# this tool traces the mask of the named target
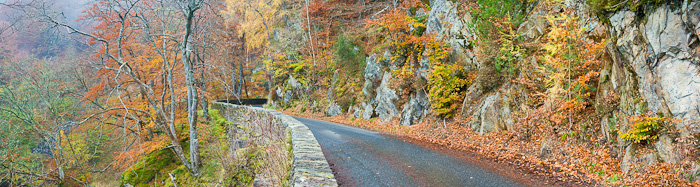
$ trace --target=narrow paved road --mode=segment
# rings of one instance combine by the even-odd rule
[[[372,131],[324,121],[295,117],[295,118],[309,127],[318,141],[338,181],[340,186],[484,186],[524,186],[512,180],[485,170],[466,161],[425,147],[382,135]]]

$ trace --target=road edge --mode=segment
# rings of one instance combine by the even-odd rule
[[[281,124],[291,133],[292,145],[292,162],[289,186],[337,186],[337,182],[323,153],[321,147],[313,134],[307,126],[290,116],[281,112],[275,110],[255,107],[245,106],[213,101],[211,108],[218,109],[223,116],[228,119],[232,119],[232,114],[244,111],[252,111],[258,113],[267,113],[273,116],[273,118]]]

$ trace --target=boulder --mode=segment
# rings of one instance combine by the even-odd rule
[[[362,115],[362,119],[367,120],[371,119],[374,115],[374,107],[373,109],[372,105],[367,104],[363,104],[364,107]]]
[[[337,116],[341,114],[342,112],[341,108],[337,103],[333,102],[334,103],[331,103],[327,109],[326,114],[328,116]]]
[[[666,163],[676,164],[677,162],[672,138],[667,135],[661,135],[656,143],[654,144],[656,151],[661,159]]]
[[[630,168],[630,167],[634,161],[635,156],[637,147],[637,144],[630,144],[625,148],[625,152],[622,160],[621,167],[622,171],[626,174],[629,172]]]
[[[291,90],[287,90],[284,95],[283,100],[284,103],[288,103],[291,102],[292,98],[292,92]]]
[[[479,120],[478,127],[478,133],[482,134],[494,131],[497,131],[501,130],[497,128],[499,125],[500,120],[498,118],[498,114],[496,106],[495,106],[498,95],[487,96],[484,100],[481,108],[477,114]]]
[[[479,108],[474,112],[472,116],[471,127],[477,130],[481,134],[492,132],[496,132],[504,130],[512,130],[514,122],[511,113],[510,103],[508,102],[508,98],[509,92],[505,88],[494,94],[483,97]]]
[[[382,121],[383,122],[388,122],[400,113],[396,108],[394,101],[398,99],[398,96],[396,95],[396,91],[388,87],[390,83],[392,77],[390,72],[384,72],[384,74],[380,85],[377,91],[376,102],[377,100],[377,106],[375,109],[375,111]]]
[[[360,108],[356,107],[353,107],[354,111],[353,109],[353,115],[355,119],[361,119],[359,118],[363,117],[363,112]]]

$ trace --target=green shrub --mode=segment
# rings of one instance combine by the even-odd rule
[[[365,55],[362,51],[361,46],[355,44],[348,38],[343,35],[337,37],[337,41],[333,47],[335,51],[336,59],[336,69],[344,69],[346,74],[350,76],[360,76],[364,69],[366,65],[365,59]]]
[[[517,61],[520,57],[524,55],[525,50],[517,44],[517,28],[527,17],[527,9],[530,4],[530,0],[508,0],[504,1],[496,0],[477,0],[479,6],[472,11],[474,20],[470,26],[475,29],[479,39],[475,41],[476,45],[480,50],[477,54],[480,59],[483,60],[483,65],[478,74],[475,82],[481,86],[482,92],[486,93],[498,87],[504,79],[514,74],[518,71],[516,67]]]
[[[434,65],[434,68],[428,79],[428,87],[431,105],[436,115],[444,118],[448,118],[454,116],[454,110],[458,107],[460,96],[460,91],[464,88],[468,81],[462,77],[464,73],[461,66],[457,65],[443,65]]]
[[[483,41],[494,40],[502,32],[493,32],[502,30],[502,26],[496,23],[504,21],[510,22],[516,27],[526,19],[526,9],[529,4],[529,0],[477,0],[479,7],[477,11],[473,11],[473,19],[474,21],[472,27],[476,29],[478,34]]]
[[[517,69],[515,62],[524,55],[525,49],[516,43],[517,39],[519,35],[514,27],[508,27],[503,29],[499,39],[500,47],[496,56],[494,65],[496,70],[503,74],[510,75],[515,74]],[[504,23],[507,24],[512,24],[510,23]]]

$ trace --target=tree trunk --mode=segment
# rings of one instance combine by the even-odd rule
[[[186,12],[186,23],[185,32],[182,43],[182,60],[184,67],[184,71],[187,94],[187,106],[190,135],[190,162],[191,166],[190,173],[197,178],[199,175],[200,156],[199,149],[199,143],[197,131],[197,99],[198,95],[194,78],[194,68],[191,63],[191,47],[189,44],[189,38],[192,32],[193,17],[196,10],[199,9],[199,5],[194,0],[190,0],[188,3]]]
[[[180,147],[180,142],[177,142],[177,139],[172,139],[171,137],[171,144],[173,152],[175,152],[175,154],[178,158],[179,160],[183,161],[183,165],[188,169],[190,173],[194,173],[192,172],[195,171],[199,168],[197,168],[190,163],[192,162],[188,162],[184,152],[181,146]],[[195,175],[196,176],[199,174]]]
[[[239,69],[238,90],[238,96],[241,97],[242,97],[243,85],[245,80],[245,76],[243,71],[243,67],[242,63],[240,64],[239,65]],[[247,51],[246,49],[246,61],[248,61]]]
[[[231,94],[233,94],[236,99],[239,99],[239,97],[237,93],[237,77],[235,68],[234,68],[231,73],[232,78],[231,76],[232,85]]]

